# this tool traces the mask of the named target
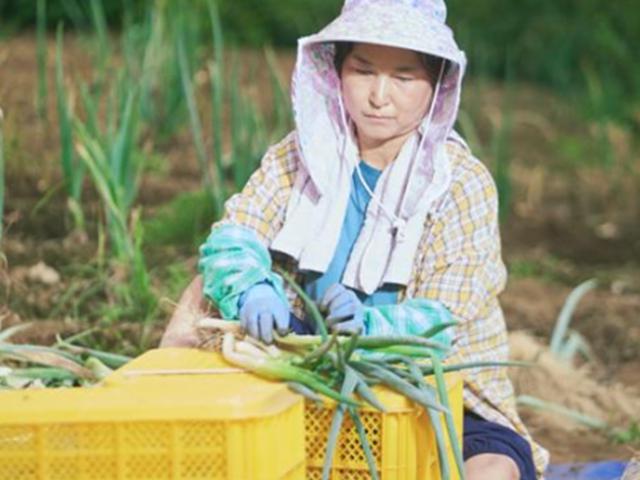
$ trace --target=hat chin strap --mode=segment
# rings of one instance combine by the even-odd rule
[[[367,183],[363,175],[358,161],[356,165],[356,170],[360,181],[370,197],[382,211],[391,224],[392,229],[392,233],[398,243],[401,243],[404,239],[407,220],[400,217],[386,207],[381,200],[373,191]],[[427,133],[431,124],[435,109],[436,102],[438,97],[444,71],[445,60],[442,60],[438,77],[426,122],[422,135],[415,154],[416,156],[421,150],[427,137]],[[339,101],[340,115],[345,131],[344,141],[342,151],[342,155],[344,155],[345,148],[348,131],[346,121],[346,116],[342,100],[342,95],[338,95]],[[399,211],[402,212],[406,198],[407,197],[403,195]],[[415,157],[411,167],[410,177],[415,167]]]

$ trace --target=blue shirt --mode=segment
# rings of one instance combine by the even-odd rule
[[[321,301],[327,289],[333,284],[341,281],[349,257],[363,225],[368,205],[371,199],[369,194],[363,185],[356,169],[354,169],[351,184],[351,191],[341,232],[333,258],[325,273],[321,274],[316,272],[305,272],[305,291],[314,301]],[[363,292],[356,291],[360,299],[364,304],[369,306],[393,304],[397,303],[397,297],[398,289],[397,285],[385,284],[371,295],[367,295]],[[359,165],[362,175],[370,190],[374,190],[382,171],[375,168],[361,161]]]

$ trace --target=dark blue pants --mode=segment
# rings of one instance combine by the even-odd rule
[[[465,410],[463,422],[463,456],[465,461],[478,454],[489,453],[505,455],[513,459],[519,468],[521,480],[536,480],[536,476],[532,453],[530,445],[523,437],[513,430],[493,422],[488,421],[473,413]]]

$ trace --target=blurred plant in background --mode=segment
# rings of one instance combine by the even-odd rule
[[[57,28],[56,41],[56,57],[55,84],[57,107],[57,116],[60,146],[60,161],[63,178],[63,183],[67,193],[67,205],[73,219],[74,229],[83,234],[85,230],[85,222],[81,204],[82,189],[84,177],[84,167],[74,154],[72,133],[73,109],[66,89],[63,58],[63,27],[61,23]],[[95,130],[95,112],[89,110],[87,114],[91,127]]]
[[[0,109],[0,255],[2,251],[1,247],[3,235],[4,211],[4,191],[5,187],[4,180],[4,167],[5,163],[4,156],[4,115],[1,107]]]
[[[270,142],[284,135],[291,124],[291,117],[289,103],[285,88],[279,78],[273,53],[268,49],[265,54],[271,89],[272,105],[271,111],[264,116],[253,100],[240,90],[240,75],[237,58],[231,58],[231,73],[227,74],[224,54],[225,50],[221,23],[216,3],[210,0],[207,4],[211,27],[213,59],[206,63],[210,81],[210,95],[209,99],[211,122],[212,155],[207,154],[204,135],[192,79],[194,77],[187,53],[186,29],[183,18],[177,22],[179,30],[176,49],[181,72],[183,92],[189,113],[191,130],[206,190],[213,202],[215,219],[223,214],[223,204],[229,194],[239,190],[246,182],[252,172],[256,169]],[[225,144],[230,145],[226,152],[223,148]]]
[[[109,305],[120,316],[147,321],[156,315],[158,304],[143,253],[143,226],[140,208],[136,206],[138,191],[147,160],[156,149],[179,135],[188,119],[202,178],[204,197],[197,200],[213,206],[207,224],[222,215],[224,200],[242,187],[271,142],[284,135],[291,124],[287,92],[277,71],[278,67],[274,53],[266,48],[262,60],[241,58],[241,53],[225,47],[217,3],[210,0],[186,9],[179,2],[161,1],[123,6],[120,30],[107,31],[107,22],[113,19],[105,1],[92,0],[87,3],[67,1],[63,18],[70,17],[93,50],[91,70],[88,75],[67,75],[64,66],[64,22],[58,24],[56,37],[55,86],[62,177],[75,230],[84,233],[87,227],[82,199],[87,189],[96,193],[102,205],[103,216],[98,223],[99,244],[96,268],[106,273],[94,273],[102,282]],[[38,105],[46,104],[46,38],[44,27],[57,13],[53,3],[39,0],[37,6]],[[257,73],[270,87],[259,91],[273,102],[266,107],[257,103],[259,99],[246,94],[241,85],[246,77],[256,78]]]

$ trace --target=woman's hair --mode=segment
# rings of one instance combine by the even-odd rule
[[[426,70],[433,85],[437,82],[442,64],[444,61],[444,73],[446,73],[450,63],[445,59],[419,52],[420,61]],[[341,75],[343,65],[346,58],[353,49],[355,44],[354,42],[335,42],[334,45],[335,49],[334,58],[334,66],[339,76]]]

